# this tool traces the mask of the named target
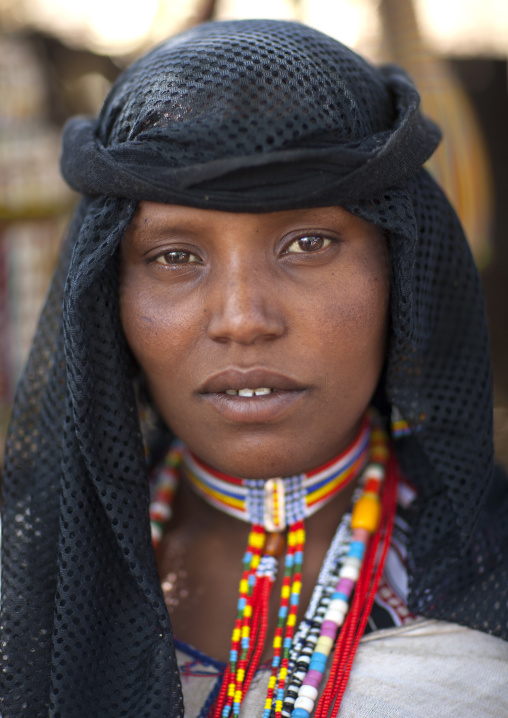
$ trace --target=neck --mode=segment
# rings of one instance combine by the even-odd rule
[[[371,429],[370,418],[366,416],[353,443],[333,459],[312,471],[284,478],[272,478],[265,480],[257,480],[234,477],[215,470],[183,447],[183,470],[195,492],[210,505],[229,515],[252,524],[260,525],[270,532],[282,531],[289,525],[303,519],[307,519],[327,504],[357,478],[367,463]]]

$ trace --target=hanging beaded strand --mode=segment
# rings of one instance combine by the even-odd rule
[[[284,540],[282,534],[267,533],[263,556],[256,571],[253,592],[254,599],[250,605],[240,598],[237,619],[242,628],[242,640],[244,639],[242,659],[236,663],[235,633],[236,627],[233,633],[232,648],[227,672],[221,693],[218,699],[214,715],[218,717],[238,716],[242,702],[259,663],[266,636],[268,617],[268,600],[275,577],[278,556],[283,552]],[[301,584],[301,574],[305,536],[303,521],[299,521],[289,527],[287,540],[288,546],[285,561],[285,566],[277,626],[273,643],[273,657],[264,715],[269,715],[273,700],[278,701],[282,705],[288,654],[296,621]],[[256,633],[255,645],[248,639]],[[227,680],[227,690],[223,688]]]
[[[172,508],[179,482],[178,468],[182,460],[182,451],[183,445],[179,442],[174,442],[161,464],[158,468],[156,480],[154,482],[150,506],[150,513],[151,535],[154,548],[158,546],[162,537],[166,523],[171,519],[172,513]]]
[[[287,685],[281,714],[283,718],[290,718],[302,681],[305,676],[320,633],[320,629],[337,582],[339,571],[351,540],[351,512],[346,512],[343,516],[325,558],[305,616],[299,626],[290,650],[288,669]],[[354,505],[361,492],[358,487],[352,500]]]
[[[305,528],[302,520],[291,527],[288,537],[288,551],[286,555],[285,568],[281,593],[281,602],[278,615],[278,620],[273,645],[273,657],[263,718],[269,718],[274,702],[276,716],[281,713],[288,668],[289,652],[292,643],[297,617],[302,577],[303,553],[305,538]]]
[[[249,687],[244,685],[245,671],[248,662],[251,657],[251,619],[257,608],[257,594],[255,589],[261,587],[255,583],[258,570],[269,581],[275,579],[262,565],[262,553],[265,545],[266,535],[262,526],[257,525],[252,527],[249,537],[248,544],[243,560],[243,571],[240,583],[236,618],[232,638],[228,668],[223,681],[223,688],[217,702],[222,705],[222,715],[228,716],[233,709],[233,715],[238,712],[245,691]]]

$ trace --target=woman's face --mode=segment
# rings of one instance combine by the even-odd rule
[[[256,214],[233,213],[142,202],[121,246],[120,318],[130,347],[146,375],[150,392],[164,420],[192,451],[217,469],[240,477],[263,478],[291,475],[314,468],[333,457],[352,441],[377,384],[385,356],[389,294],[389,266],[387,245],[376,227],[338,207],[318,208]]]

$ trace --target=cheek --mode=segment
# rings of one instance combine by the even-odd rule
[[[329,292],[334,298],[319,312],[322,319],[316,335],[320,340],[321,352],[327,356],[330,366],[336,366],[338,371],[329,373],[329,382],[347,384],[351,392],[357,392],[363,396],[362,386],[368,394],[374,392],[385,358],[388,334],[389,290],[389,276],[384,263],[367,264],[347,273],[347,279],[337,279],[335,292]]]
[[[173,362],[178,365],[178,355],[182,345],[185,344],[186,329],[188,325],[181,313],[176,311],[155,292],[147,290],[143,283],[136,280],[136,276],[122,275],[120,286],[120,315],[123,328],[127,341],[137,361],[148,376],[162,374],[164,365],[166,369]],[[170,376],[170,372],[164,371],[165,376]]]
[[[194,343],[194,334],[190,328],[193,324],[185,311],[178,310],[159,296],[124,284],[120,299],[120,307],[121,319],[125,335],[132,352],[145,376],[148,388],[153,400],[166,424],[171,427],[173,431],[183,433],[180,424],[183,418],[181,408],[186,405],[183,389],[186,385],[182,372],[189,362],[190,350]]]

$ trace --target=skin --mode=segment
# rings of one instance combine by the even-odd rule
[[[389,263],[387,246],[378,228],[338,207],[255,214],[232,213],[142,202],[121,246],[120,312],[126,338],[148,381],[149,390],[164,420],[195,454],[215,468],[240,477],[265,478],[290,475],[315,468],[343,451],[353,440],[377,384],[385,357],[389,298]],[[246,543],[248,526],[209,507],[186,487],[181,488],[173,522],[160,548],[159,563],[162,578],[177,564],[185,566],[185,599],[170,607],[177,636],[219,659],[227,657],[237,594],[239,564]],[[306,605],[320,565],[340,517],[350,503],[352,485],[307,522],[306,560],[304,564],[302,606]],[[231,381],[240,389],[244,378],[247,389],[280,384],[277,393],[244,399],[223,393]],[[221,555],[221,568],[218,573],[216,556]],[[275,607],[278,591],[272,592]]]

